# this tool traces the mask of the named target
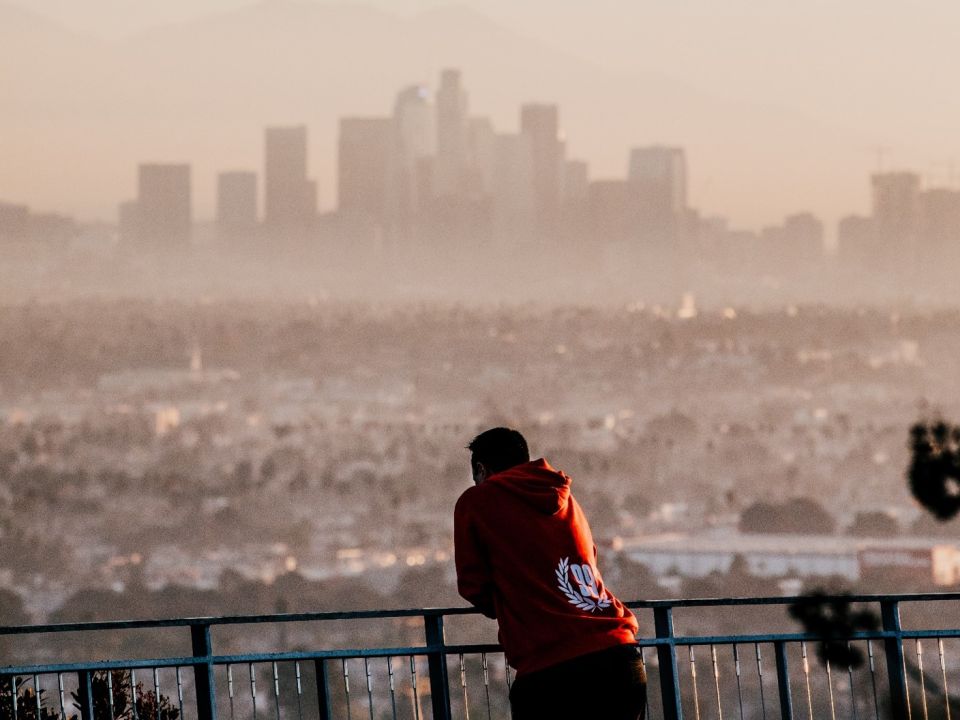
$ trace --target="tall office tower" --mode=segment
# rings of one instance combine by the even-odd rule
[[[163,249],[186,246],[190,241],[192,221],[191,186],[190,166],[186,164],[141,164],[139,168],[138,193],[136,204],[136,229],[134,233],[139,244],[152,249]]]
[[[230,171],[219,173],[217,183],[217,217],[218,229],[221,235],[228,238],[233,233],[248,234],[256,227],[258,219],[257,206],[257,173],[245,171]]]
[[[943,188],[934,188],[922,192],[919,196],[918,208],[919,212],[918,226],[921,258],[928,267],[948,268],[953,274],[957,272],[960,259],[960,191]]]
[[[628,179],[636,205],[638,228],[642,237],[658,241],[673,241],[677,238],[687,211],[687,174],[685,154],[683,148],[657,146],[632,149],[629,159]]]
[[[587,193],[588,222],[591,234],[596,236],[604,244],[624,242],[631,237],[633,226],[633,210],[635,206],[632,189],[626,180],[596,180],[589,183]]]
[[[467,123],[466,142],[467,190],[468,194],[475,198],[490,197],[493,192],[494,184],[493,180],[495,159],[496,133],[489,117],[470,117]]]
[[[431,197],[431,173],[432,159],[435,153],[436,137],[433,111],[426,88],[415,84],[406,88],[398,94],[394,107],[395,159],[394,166],[395,172],[392,190],[394,212],[400,227],[407,227]]]
[[[382,226],[386,224],[388,217],[390,184],[395,141],[393,119],[388,117],[341,117],[338,145],[338,202],[340,214],[351,219]]]
[[[558,106],[550,104],[526,104],[521,107],[521,133],[530,139],[533,161],[533,179],[537,222],[541,229],[549,231],[555,227],[561,192],[564,155],[564,147],[559,131]]]
[[[589,170],[587,162],[579,160],[569,160],[564,163],[563,182],[563,198],[565,202],[580,203],[586,201],[588,197],[589,175]]]
[[[838,223],[837,234],[837,254],[838,262],[841,268],[861,273],[864,269],[877,270],[876,241],[876,233],[873,219],[856,215],[844,216]]]
[[[300,229],[309,226],[315,217],[317,204],[315,183],[307,178],[307,128],[303,126],[286,127],[267,127],[265,133],[265,223],[275,228]]]
[[[533,180],[534,166],[531,138],[525,134],[496,134],[493,154],[492,195],[493,228],[498,240],[510,244],[530,242],[534,230],[536,203]]]
[[[436,122],[437,132],[435,186],[437,196],[457,196],[463,194],[466,168],[466,142],[468,101],[466,91],[462,88],[460,70],[446,69],[441,72],[441,84],[436,96]]]
[[[872,175],[873,205],[873,216],[877,238],[877,251],[880,267],[889,270],[900,268],[914,269],[917,258],[917,239],[920,186],[920,179],[917,174],[908,172],[891,172]]]

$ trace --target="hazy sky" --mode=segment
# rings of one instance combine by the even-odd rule
[[[877,167],[878,147],[883,146],[886,166],[913,168],[935,184],[949,183],[954,160],[960,176],[960,93],[956,93],[956,68],[960,67],[960,3],[955,0],[729,0],[590,0],[463,0],[458,4],[475,10],[534,40],[564,49],[608,70],[635,72],[653,71],[728,102],[752,106],[742,121],[749,124],[762,107],[797,114],[835,136],[847,137],[834,160],[850,171],[841,181],[835,170],[825,166],[823,181],[838,201],[796,197],[795,209],[812,208],[832,222],[843,209],[866,212],[868,201],[866,174]],[[180,21],[252,4],[249,0],[6,0],[55,19],[76,30],[113,38],[158,24]],[[691,199],[713,211],[725,212],[716,188],[725,181],[707,162],[691,156]],[[747,202],[728,209],[735,222],[753,227],[787,209],[786,199],[767,209],[751,212]],[[413,13],[447,3],[438,0],[372,0],[365,3],[341,2],[348,5],[371,5],[398,13]],[[806,151],[798,154],[797,165],[816,161]],[[352,108],[336,108],[337,114],[349,114]],[[792,138],[786,133],[782,142],[789,147]]]

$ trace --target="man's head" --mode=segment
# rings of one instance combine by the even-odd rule
[[[502,427],[498,427],[486,431],[475,437],[466,448],[472,452],[471,461],[474,483],[479,484],[492,475],[530,461],[529,450],[525,439],[518,431]]]

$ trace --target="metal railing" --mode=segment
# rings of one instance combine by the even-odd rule
[[[37,646],[77,633],[114,633],[181,628],[189,631],[191,655],[14,665],[0,657],[0,720],[70,720],[69,695],[82,720],[217,720],[219,715],[232,720],[295,720],[347,717],[435,719],[508,717],[512,674],[496,643],[451,643],[446,640],[445,619],[476,614],[469,608],[428,609],[192,618],[0,627],[0,640]],[[716,718],[807,719],[830,718],[914,720],[950,717],[955,707],[949,693],[949,677],[960,672],[960,653],[947,652],[950,641],[960,638],[960,593],[846,596],[842,599],[879,610],[880,628],[851,634],[842,640],[863,652],[863,667],[822,664],[811,657],[821,638],[804,632],[680,635],[674,627],[676,613],[733,612],[735,625],[742,627],[765,606],[784,606],[809,599],[789,597],[642,601],[627,603],[640,618],[642,636],[638,641],[649,677],[648,717],[669,720]],[[215,654],[212,633],[233,626],[296,623],[368,622],[388,620],[422,624],[423,644],[231,654]],[[938,615],[952,625],[946,629],[908,629],[901,626],[901,607],[945,602],[948,609]],[[935,659],[924,664],[924,642]],[[268,689],[258,695],[257,676]]]

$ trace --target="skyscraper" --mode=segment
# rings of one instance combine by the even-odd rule
[[[190,240],[192,223],[191,180],[190,166],[186,164],[141,164],[139,168],[138,193],[135,209],[135,227],[134,234],[138,243],[154,249],[165,249],[186,246]]]
[[[882,267],[889,270],[896,268],[914,268],[917,257],[917,239],[920,187],[920,179],[917,174],[909,172],[889,172],[872,175],[874,229],[877,234],[877,254]]]
[[[493,161],[493,190],[492,205],[494,230],[500,241],[513,244],[531,239],[535,218],[535,199],[533,177],[534,162],[530,136],[521,134],[498,134],[495,138]]]
[[[526,104],[521,107],[521,133],[529,139],[532,155],[535,210],[538,225],[541,229],[549,231],[555,227],[561,192],[564,155],[564,146],[559,134],[559,115],[558,106],[551,104]]]
[[[258,220],[257,205],[257,175],[253,172],[239,171],[219,173],[217,184],[217,223],[221,235],[228,237],[234,233],[247,234],[255,228]]]
[[[341,119],[338,146],[338,201],[340,213],[351,219],[385,226],[388,218],[390,185],[395,141],[393,120],[388,117],[350,117]]]
[[[394,178],[392,192],[395,217],[400,227],[406,230],[431,196],[432,190],[431,163],[436,147],[435,119],[427,90],[423,86],[415,85],[406,88],[397,95],[394,108],[395,147]]]
[[[265,133],[265,221],[269,226],[286,229],[301,229],[309,226],[315,217],[317,204],[315,183],[307,178],[307,128],[303,126],[286,127],[267,127]]]
[[[446,69],[441,72],[440,87],[436,96],[437,152],[435,178],[436,195],[441,196],[461,195],[463,189],[466,165],[466,141],[468,101],[466,92],[461,86],[460,70]]]
[[[652,146],[633,149],[629,157],[628,179],[636,206],[638,226],[641,236],[658,240],[675,240],[687,210],[687,172],[684,149],[675,147]]]

